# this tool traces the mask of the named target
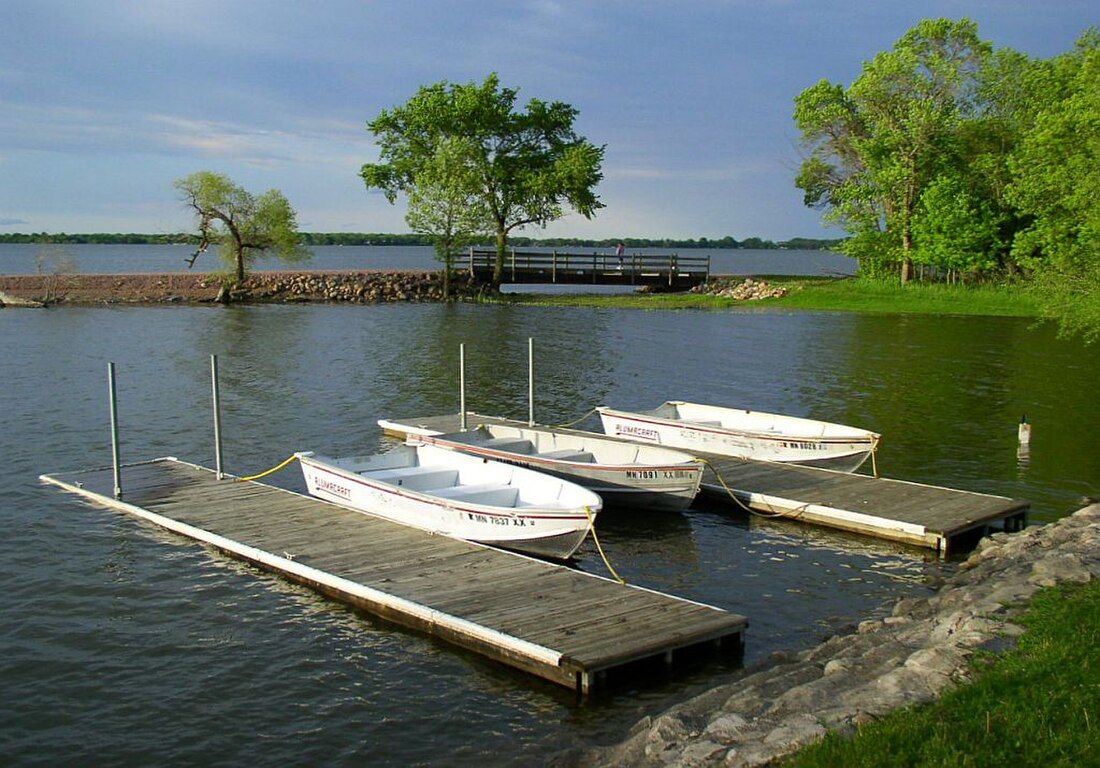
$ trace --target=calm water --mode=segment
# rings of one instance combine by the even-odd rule
[[[571,420],[598,403],[643,408],[671,397],[745,406],[856,424],[883,432],[880,466],[888,476],[1030,498],[1036,521],[1050,521],[1074,509],[1079,496],[1100,492],[1100,415],[1095,395],[1100,350],[1057,339],[1051,329],[1012,319],[890,317],[763,311],[682,312],[420,305],[327,306],[62,308],[0,311],[0,368],[3,396],[0,598],[0,754],[8,764],[190,765],[531,765],[566,747],[617,740],[637,719],[737,672],[718,663],[580,704],[572,694],[421,636],[385,626],[296,587],[118,513],[93,507],[37,482],[38,474],[110,464],[105,365],[117,363],[123,460],[171,455],[212,466],[208,355],[220,356],[226,469],[243,475],[271,467],[296,450],[360,451],[385,445],[376,418],[457,411],[457,345],[467,344],[468,405],[480,412],[525,417],[527,338],[535,337],[538,419],[548,422]],[[746,661],[753,665],[778,649],[799,649],[873,613],[898,596],[928,593],[927,579],[944,567],[909,549],[754,519],[703,505],[683,515],[626,513],[600,517],[601,539],[618,572],[634,583],[707,602],[750,616]],[[1032,454],[1025,462],[1016,455],[1016,423],[1024,412],[1034,424]],[[578,567],[604,573],[594,549],[585,548]],[[279,486],[303,488],[296,469],[272,477]]]
[[[0,274],[33,274],[39,271],[40,258],[50,265],[41,271],[52,272],[60,259],[68,259],[79,273],[187,272],[187,260],[194,251],[193,247],[182,245],[70,245],[0,244]],[[710,256],[712,274],[786,274],[809,275],[854,274],[855,260],[827,251],[777,250],[690,249],[677,251],[686,256]],[[313,258],[300,266],[305,269],[328,270],[416,269],[435,270],[440,266],[429,246],[321,246],[312,248]],[[194,269],[211,271],[221,267],[215,254],[211,252],[199,257]],[[285,265],[273,258],[256,262],[258,270],[287,269]],[[676,249],[639,249],[637,253],[668,254]],[[613,249],[602,249],[594,252],[612,255]],[[572,252],[590,252],[582,249],[568,249]]]

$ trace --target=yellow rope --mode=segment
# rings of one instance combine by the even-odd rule
[[[297,455],[293,455],[273,468],[261,473],[247,477],[238,478],[238,482],[244,482],[256,480],[265,477],[282,469],[295,460],[299,458]]]
[[[810,505],[809,501],[790,513],[775,509],[768,503],[769,511],[765,512],[754,509],[742,501],[729,486],[713,464],[703,457],[695,456],[694,459],[709,467],[729,496],[741,509],[750,514],[767,519],[776,518],[787,518],[796,519],[801,516]]]
[[[589,520],[590,530],[594,541],[606,567],[615,579],[621,584],[626,584],[625,580],[619,575],[611,565],[601,545],[596,532],[595,525],[595,521],[590,508],[587,504],[584,508]]]
[[[551,426],[559,428],[569,428],[583,421],[596,412],[598,408],[593,408],[574,421],[568,423],[551,425]]]

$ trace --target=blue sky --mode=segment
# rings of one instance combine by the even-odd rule
[[[405,232],[404,207],[364,188],[357,170],[378,155],[365,123],[429,83],[482,81],[493,70],[521,97],[568,102],[578,109],[577,132],[607,147],[599,193],[605,207],[591,222],[576,214],[529,234],[586,237],[819,237],[839,234],[822,226],[819,212],[805,208],[792,181],[801,157],[792,117],[794,96],[822,78],[849,85],[863,65],[924,17],[972,18],[986,41],[1044,58],[1069,50],[1087,26],[1100,24],[1096,0],[938,0],[931,2],[847,0],[477,0],[4,0],[0,5],[0,232],[170,232],[191,229],[191,220],[174,192],[172,181],[199,170],[218,170],[255,193],[278,187],[291,200],[303,231]]]

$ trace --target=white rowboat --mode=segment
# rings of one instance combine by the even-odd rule
[[[603,504],[598,495],[573,483],[524,468],[496,462],[429,445],[401,445],[396,451],[364,457],[330,458],[309,452],[297,453],[309,492],[318,498],[429,531],[544,557],[569,559],[584,540]]]
[[[484,424],[472,430],[452,433],[410,435],[409,442],[422,442],[480,457],[525,467],[569,480],[598,493],[606,504],[678,511],[690,506],[699,489],[703,465],[686,453],[656,446],[649,446],[600,436],[565,433],[548,428]]]
[[[881,435],[864,429],[809,419],[748,410],[675,401],[667,401],[653,410],[633,412],[598,407],[605,433],[612,436],[652,444],[749,459],[803,464],[848,472],[858,469],[876,449]]]

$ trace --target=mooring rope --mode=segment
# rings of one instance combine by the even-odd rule
[[[550,426],[558,428],[569,428],[583,421],[593,414],[597,412],[598,408],[593,408],[577,419],[568,423],[551,425]]]
[[[244,482],[256,480],[265,477],[282,469],[300,457],[293,455],[278,465],[264,472],[252,476],[237,478],[238,482]]]
[[[749,514],[766,519],[782,518],[797,519],[802,516],[812,502],[807,502],[791,512],[786,512],[782,510],[777,510],[769,503],[765,502],[769,508],[767,512],[755,509],[743,502],[729,486],[715,466],[708,460],[699,456],[692,457],[708,467],[718,480],[728,495],[741,509]]]
[[[618,583],[622,584],[626,584],[625,580],[617,573],[610,563],[604,551],[596,533],[595,520],[590,507],[586,505],[584,508],[589,520],[589,529],[598,551],[607,569]]]

